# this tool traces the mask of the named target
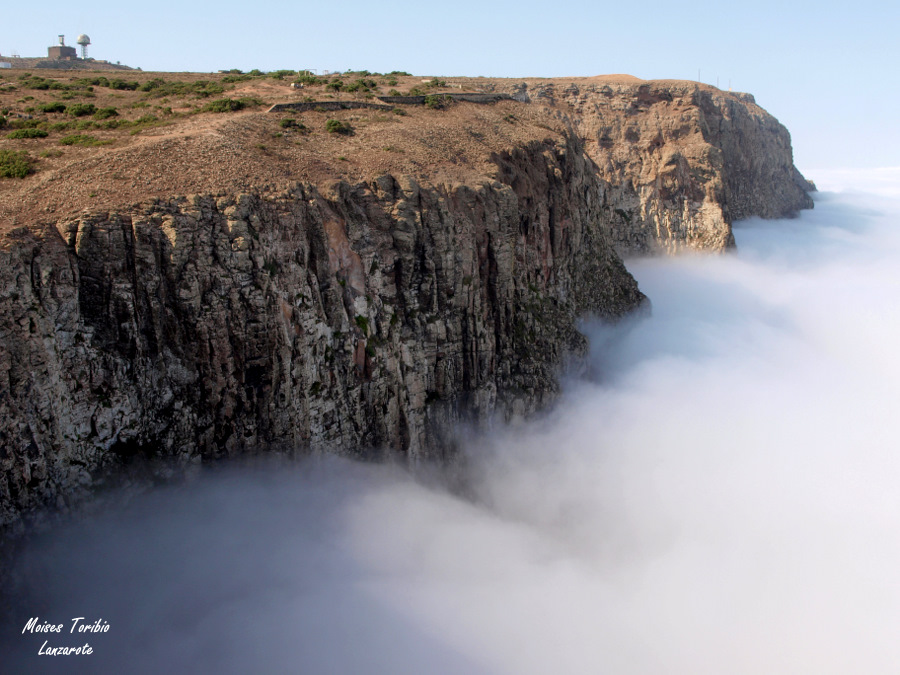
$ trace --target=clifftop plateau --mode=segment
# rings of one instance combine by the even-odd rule
[[[264,450],[341,452],[374,457],[398,454],[412,461],[453,455],[453,429],[526,415],[553,400],[561,368],[576,368],[587,345],[575,322],[586,314],[614,319],[641,306],[645,300],[619,255],[732,247],[731,220],[754,215],[776,218],[811,206],[806,183],[793,166],[788,132],[748,97],[689,82],[641,81],[624,76],[546,80],[427,79],[404,75],[170,74],[128,72],[122,80],[12,70],[0,84],[0,108],[7,110],[0,149],[33,170],[25,178],[0,180],[0,523],[15,523],[22,513],[50,503],[62,507],[95,486],[104,472],[136,457],[194,460]],[[400,93],[425,93],[427,105],[336,109],[336,103],[373,104],[395,87]],[[490,104],[445,101],[442,91],[500,92],[513,98]],[[323,104],[295,114],[265,112],[272,103],[309,100]]]

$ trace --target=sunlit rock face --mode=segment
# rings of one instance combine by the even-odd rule
[[[519,99],[556,106],[586,140],[586,153],[596,162],[599,176],[607,186],[603,205],[609,234],[619,251],[629,255],[690,250],[722,250],[734,246],[731,222],[750,217],[777,218],[795,214],[798,210],[814,207],[808,192],[812,187],[793,165],[790,135],[786,128],[758,105],[750,94],[726,92],[700,83],[676,81],[635,81],[631,83],[594,82],[559,84],[549,82],[515,87],[515,94]]]
[[[577,367],[587,342],[575,325],[580,316],[619,317],[642,305],[644,297],[618,255],[724,250],[734,245],[731,221],[749,216],[778,217],[812,206],[806,182],[792,164],[789,132],[747,96],[687,82],[547,82],[516,85],[510,93],[560,129],[503,151],[481,149],[486,168],[456,181],[387,174],[359,183],[324,179],[277,190],[176,196],[9,230],[0,240],[0,522],[13,523],[23,510],[67,501],[96,487],[105,471],[130,458],[177,458],[181,463],[259,451],[337,452],[377,458],[395,454],[408,461],[455,457],[454,435],[463,425],[477,428],[531,414],[556,398],[560,369]]]
[[[552,399],[558,390],[557,376],[567,357],[583,355],[587,342],[574,325],[581,315],[617,317],[639,306],[644,298],[607,239],[601,219],[603,187],[576,137],[534,144],[494,156],[496,179],[468,185],[420,185],[414,179],[385,176],[367,184],[300,185],[279,195],[201,195],[158,201],[120,212],[87,213],[76,219],[7,235],[0,263],[2,352],[0,378],[9,387],[0,400],[3,478],[0,495],[3,522],[11,522],[21,510],[76,494],[95,485],[98,470],[132,456],[171,456],[186,461],[265,449],[347,452],[375,457],[394,452],[412,460],[452,454],[451,430],[466,422],[475,426],[528,414]]]

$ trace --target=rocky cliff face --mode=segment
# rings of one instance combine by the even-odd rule
[[[271,134],[278,120],[253,112],[233,123],[206,122],[167,137],[147,138],[65,166],[6,196],[4,204],[18,226],[0,237],[0,526],[45,503],[65,504],[129,457],[198,459],[263,450],[342,452],[377,457],[396,452],[410,461],[453,454],[452,429],[528,414],[553,399],[560,369],[587,346],[574,324],[585,313],[615,318],[641,305],[643,297],[617,255],[730,248],[732,220],[750,216],[779,217],[810,206],[809,186],[793,166],[788,132],[748,97],[693,83],[606,80],[534,81],[504,87],[520,102],[354,119],[358,134],[340,141],[327,134]],[[40,224],[40,214],[59,213],[67,188],[85,205],[96,196],[74,176],[122,183],[101,191],[106,207]],[[221,186],[222,193],[175,197],[172,185]],[[138,206],[118,206],[130,185],[135,199],[147,199],[143,186],[158,196]],[[240,188],[255,175],[259,189]]]
[[[587,141],[587,153],[598,164],[600,177],[608,184],[604,206],[608,233],[623,254],[640,254],[689,250],[721,250],[734,246],[731,221],[752,216],[767,218],[785,217],[814,205],[807,193],[812,187],[794,167],[789,132],[772,116],[755,104],[752,95],[726,92],[699,83],[637,80],[633,82],[523,83],[509,90],[520,100],[555,106]]]
[[[91,485],[99,469],[134,455],[167,455],[188,460],[265,448],[306,448],[377,455],[394,451],[412,458],[439,455],[450,447],[447,428],[464,421],[476,424],[533,410],[556,392],[556,376],[567,354],[578,354],[586,347],[574,321],[586,313],[615,317],[640,305],[644,298],[605,237],[602,217],[615,201],[577,139],[538,143],[493,156],[495,179],[464,185],[419,185],[413,179],[384,176],[367,183],[299,184],[280,194],[195,195],[79,217],[7,233],[0,254],[0,520],[9,524],[24,510],[56,500],[59,504]]]

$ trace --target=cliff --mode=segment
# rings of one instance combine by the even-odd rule
[[[575,324],[582,315],[617,318],[645,301],[617,253],[722,249],[732,245],[730,220],[751,215],[775,217],[811,205],[791,159],[789,135],[780,124],[746,97],[686,84],[580,80],[490,84],[518,98],[489,105],[459,103],[446,110],[304,112],[303,123],[252,111],[230,116],[185,114],[184,121],[134,136],[103,128],[95,146],[48,155],[38,174],[0,187],[0,523],[12,523],[24,512],[46,504],[65,505],[96,485],[102,474],[134,458],[166,458],[184,462],[264,450],[341,452],[376,458],[395,453],[411,461],[453,455],[453,430],[529,414],[553,400],[561,368],[576,367],[586,345]],[[326,116],[352,126],[349,136],[324,132]]]
[[[605,208],[608,233],[622,254],[640,254],[694,250],[721,250],[734,246],[731,222],[753,216],[768,218],[786,217],[814,205],[807,193],[812,187],[794,167],[789,131],[757,104],[751,95],[726,92],[701,83],[678,81],[645,81],[622,77],[559,84],[553,81],[522,83],[508,88],[519,100],[554,105],[587,141],[587,154],[598,164],[600,178],[609,186]]]
[[[556,371],[564,354],[584,351],[585,340],[575,329],[575,319],[586,313],[614,317],[639,305],[643,296],[600,232],[596,218],[602,188],[583,153],[570,141],[569,145],[535,144],[496,156],[498,181],[428,188],[386,175],[369,184],[300,185],[281,195],[198,196],[151,203],[135,210],[87,214],[43,230],[10,232],[0,258],[2,297],[0,379],[8,387],[0,398],[1,518],[90,484],[95,470],[133,454],[213,457],[262,448],[308,448],[369,454],[393,450],[414,458],[447,450],[450,439],[443,436],[451,425],[531,412],[556,390]]]

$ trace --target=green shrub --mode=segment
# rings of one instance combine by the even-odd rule
[[[327,91],[328,90],[337,92],[342,90],[343,86],[343,82],[338,79],[329,82],[326,86]]]
[[[434,78],[425,84],[425,86],[431,88],[435,88],[446,87],[447,85],[446,80],[439,80],[438,78]]]
[[[192,95],[200,97],[207,97],[224,93],[225,89],[220,83],[202,80],[190,83],[181,81],[170,81],[160,78],[155,78],[139,86],[139,90],[147,93],[148,97],[159,98],[170,96],[187,96]]]
[[[238,111],[244,108],[244,104],[239,100],[226,98],[224,99],[215,100],[206,104],[202,109],[205,112],[209,112],[222,113]]]
[[[138,89],[139,83],[135,81],[127,81],[120,79],[115,79],[111,81],[107,85],[110,89],[117,90],[125,90],[134,91]]]
[[[18,129],[11,132],[5,136],[9,139],[20,139],[43,138],[48,136],[48,132],[41,129],[33,128],[25,128],[23,129]]]
[[[389,72],[391,73],[387,73],[387,75],[392,76],[410,76],[411,74],[405,71],[398,71],[393,71]]]
[[[427,95],[424,102],[426,107],[432,109],[443,109],[449,106],[452,100],[449,96],[443,95]]]
[[[101,140],[89,135],[77,134],[62,137],[59,142],[63,145],[76,145],[88,147],[106,145],[112,141],[107,141]]]
[[[351,125],[342,122],[336,119],[328,119],[326,122],[326,132],[345,135],[351,135],[353,131]]]
[[[46,113],[61,113],[66,111],[66,104],[60,101],[56,101],[38,106],[40,111]]]
[[[300,84],[308,85],[312,86],[325,84],[328,80],[316,76],[309,71],[300,71],[296,80],[294,81]]]
[[[98,110],[94,104],[88,104],[76,103],[68,106],[66,109],[67,114],[76,117],[80,117],[94,114]]]
[[[344,90],[348,92],[367,92],[377,90],[377,84],[375,80],[363,78],[360,78],[351,83],[344,86]]]
[[[0,150],[0,178],[24,178],[29,174],[34,172],[33,161],[26,151],[18,151]]]
[[[106,108],[100,109],[92,116],[96,120],[103,120],[108,119],[111,117],[119,116],[116,107],[108,107]]]
[[[88,78],[79,78],[73,80],[73,86],[85,88],[92,86],[96,86],[109,87],[109,81],[106,77],[98,76],[100,77]]]
[[[285,77],[296,75],[296,71],[290,70],[281,69],[281,70],[272,71],[267,74],[269,78],[281,80]]]
[[[8,125],[12,128],[16,129],[29,128],[33,128],[43,126],[45,122],[39,119],[24,119],[21,118],[8,121]]]

